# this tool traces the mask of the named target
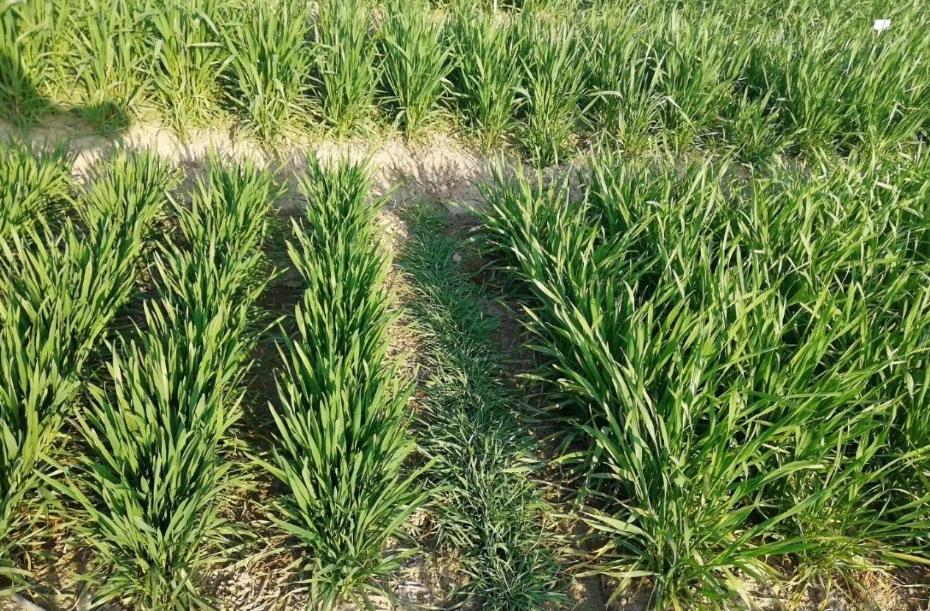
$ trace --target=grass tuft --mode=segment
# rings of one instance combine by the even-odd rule
[[[375,59],[376,48],[373,44],[368,4],[366,0],[324,0],[319,5],[315,34],[315,94],[320,98],[322,117],[327,126],[338,136],[346,135],[361,126],[371,116],[377,77]]]
[[[222,6],[217,0],[155,0],[148,18],[148,39],[155,57],[151,85],[157,102],[173,128],[180,133],[193,126],[204,127],[215,114],[219,99],[219,78],[229,60],[225,58],[221,29]]]
[[[290,0],[255,3],[244,9],[242,20],[229,23],[226,44],[232,52],[229,60],[226,83],[228,97],[248,127],[263,141],[272,141],[296,126],[305,111],[303,105],[310,65],[310,57],[306,41],[309,25],[309,12],[305,5]]]
[[[70,199],[70,159],[62,149],[48,153],[35,154],[23,147],[12,145],[0,151],[0,239],[8,238],[17,233],[24,235],[42,221],[49,222],[58,214],[64,212]]]
[[[42,530],[23,508],[24,502],[33,501],[42,471],[42,461],[52,455],[62,425],[80,392],[85,366],[120,306],[126,302],[134,285],[136,265],[143,248],[143,242],[163,207],[166,187],[172,176],[152,155],[119,155],[110,167],[101,175],[80,204],[82,227],[67,218],[60,230],[54,232],[39,219],[36,228],[16,232],[2,243],[3,302],[0,306],[0,351],[0,439],[0,572],[15,583],[25,574],[13,566],[12,553]]]
[[[76,62],[76,84],[83,97],[78,110],[95,127],[106,133],[118,133],[129,126],[132,114],[145,93],[145,78],[148,68],[145,61],[150,55],[144,51],[142,36],[142,12],[134,0],[90,0],[81,8],[79,25],[69,33],[74,37],[71,43],[72,60]]]
[[[518,89],[523,79],[520,65],[514,61],[518,46],[514,30],[491,15],[483,13],[474,14],[461,9],[453,15],[448,36],[448,44],[453,50],[453,65],[450,77],[456,109],[463,114],[470,130],[474,131],[481,145],[487,149],[505,140],[511,133],[514,122],[514,116],[519,106]]]
[[[651,31],[639,22],[649,16],[613,10],[593,12],[584,24],[585,39],[584,54],[586,69],[585,80],[588,98],[585,104],[585,116],[593,133],[602,135],[608,144],[615,144],[627,153],[639,153],[646,149],[658,126],[661,97],[658,86],[660,74],[656,69],[655,50]]]
[[[490,243],[529,291],[528,312],[555,414],[566,423],[565,448],[580,442],[585,451],[574,453],[590,540],[584,559],[589,571],[616,579],[615,597],[640,578],[650,579],[656,606],[722,605],[750,594],[737,573],[762,582],[781,579],[796,589],[837,578],[855,584],[857,571],[880,571],[905,563],[925,563],[928,489],[906,474],[926,468],[927,450],[906,442],[915,415],[925,413],[926,367],[918,365],[916,378],[905,370],[928,350],[926,334],[907,332],[929,320],[927,258],[915,249],[924,213],[926,178],[914,180],[926,163],[922,156],[892,166],[867,158],[801,175],[776,166],[741,183],[727,166],[704,160],[681,168],[624,162],[610,156],[594,163],[578,198],[562,183],[546,185],[498,176],[488,195],[486,230]],[[779,574],[778,567],[792,567],[791,574]]]
[[[522,109],[526,117],[526,123],[520,136],[521,144],[535,162],[542,164],[554,164],[565,158],[571,145],[571,141],[580,120],[580,107],[584,84],[584,68],[574,26],[567,22],[553,23],[540,19],[534,19],[531,14],[519,21],[522,31],[524,81]]]
[[[32,125],[52,111],[55,106],[50,99],[53,88],[49,86],[57,80],[60,64],[61,38],[69,24],[69,7],[60,3],[31,0],[20,2],[5,2],[0,8],[0,117],[22,126]]]

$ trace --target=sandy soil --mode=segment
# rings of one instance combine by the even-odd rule
[[[77,122],[61,119],[34,129],[24,138],[8,124],[0,123],[0,138],[16,137],[35,147],[51,147],[65,145],[74,156],[74,174],[83,179],[95,164],[119,147],[149,149],[183,167],[191,178],[204,168],[210,155],[250,161],[278,170],[285,179],[292,180],[306,164],[306,155],[313,155],[322,160],[348,159],[369,162],[377,195],[388,195],[393,203],[423,198],[448,200],[466,209],[480,201],[479,184],[487,179],[494,162],[511,168],[518,163],[513,159],[494,159],[469,150],[448,136],[438,134],[414,145],[397,138],[374,142],[358,140],[330,141],[292,141],[271,151],[250,140],[238,138],[228,133],[210,130],[194,130],[184,142],[170,130],[157,125],[135,125],[116,138],[104,138]],[[285,201],[284,206],[295,203]]]

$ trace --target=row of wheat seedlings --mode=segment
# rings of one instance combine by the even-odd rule
[[[927,157],[922,153],[885,162],[869,158],[811,168],[809,174],[775,166],[746,178],[708,161],[680,168],[600,160],[588,173],[579,199],[564,185],[542,186],[522,178],[497,177],[485,219],[490,243],[528,290],[528,311],[556,415],[566,423],[566,449],[573,449],[590,538],[583,566],[617,580],[617,595],[633,582],[650,582],[656,606],[723,605],[750,594],[754,582],[771,582],[791,593],[836,579],[859,591],[863,573],[928,562],[930,440],[927,436],[930,334],[930,279]]]
[[[268,280],[259,277],[267,217],[277,193],[271,174],[251,167],[225,167],[213,160],[206,178],[199,182],[189,204],[175,204],[178,238],[158,246],[153,276],[160,295],[146,303],[144,325],[132,340],[115,342],[106,376],[89,390],[89,404],[74,417],[85,447],[68,483],[57,488],[77,502],[82,512],[75,531],[86,548],[92,551],[90,566],[95,605],[115,600],[137,609],[189,609],[205,603],[199,588],[206,569],[231,553],[234,527],[223,514],[236,486],[242,484],[242,473],[228,457],[235,443],[229,429],[240,418],[243,378],[249,365],[254,334],[250,328],[255,302]]]
[[[55,208],[61,207],[68,199],[70,188],[68,169],[63,159],[35,156],[25,149],[11,148],[3,150],[0,165],[0,242],[5,247],[3,271],[4,286],[7,274],[18,272],[12,265],[15,260],[8,244],[17,238],[22,239]],[[0,499],[0,577],[12,579],[15,574],[11,563],[12,537],[23,517],[19,505],[35,484],[34,455],[41,437],[36,414],[31,416],[21,409],[17,402],[30,392],[31,381],[27,379],[18,380],[7,374],[5,378],[2,420],[0,424],[3,442],[0,446],[0,482],[3,495]],[[6,332],[3,339],[21,344],[29,342],[28,333],[16,333]],[[4,350],[4,354],[11,354],[17,347],[15,343]],[[16,294],[5,287],[2,294]],[[6,316],[17,314],[6,308]],[[39,378],[40,386],[45,386]]]
[[[3,578],[18,586],[26,575],[15,568],[16,556],[46,524],[21,506],[43,481],[75,507],[71,542],[89,553],[86,580],[95,605],[115,602],[141,609],[189,608],[210,603],[201,585],[209,568],[228,559],[243,532],[223,512],[238,489],[247,483],[231,429],[241,414],[243,383],[253,349],[255,302],[267,283],[262,250],[268,213],[279,192],[271,174],[251,167],[225,167],[214,160],[188,202],[171,200],[176,237],[157,246],[150,272],[158,295],[149,300],[132,338],[113,342],[109,364],[93,384],[83,367],[132,288],[145,235],[162,213],[172,174],[151,155],[118,156],[76,205],[79,222],[63,214],[55,235],[44,215],[69,200],[68,163],[60,154],[35,159],[26,151],[12,151],[0,167],[9,206],[3,219],[3,403],[2,504]],[[346,165],[330,171],[313,164],[302,186],[308,205],[305,223],[295,223],[290,258],[307,285],[295,315],[297,334],[284,336],[278,400],[271,405],[279,436],[267,469],[284,483],[286,491],[271,507],[275,522],[309,556],[302,570],[315,605],[330,606],[351,596],[368,597],[407,554],[400,526],[425,499],[402,468],[413,444],[403,437],[409,385],[399,380],[387,357],[387,330],[391,322],[384,283],[389,264],[378,246],[373,219],[379,205],[367,203],[370,184],[363,168]],[[74,458],[60,459],[52,451],[65,418],[71,418],[79,437]],[[84,386],[87,402],[70,414]]]
[[[44,218],[44,213],[68,200],[68,166],[59,160],[30,160],[18,154],[4,157],[0,171],[5,204],[11,204],[0,244],[2,260],[2,285],[0,289],[0,441],[0,573],[16,587],[23,573],[15,568],[14,556],[24,543],[41,531],[44,525],[35,521],[36,513],[24,507],[26,500],[35,498],[41,475],[57,444],[58,434],[80,391],[85,366],[120,307],[128,300],[135,281],[136,263],[143,248],[144,239],[162,210],[169,173],[150,156],[119,156],[97,178],[87,194],[76,203],[76,215]]]
[[[346,598],[365,599],[379,590],[378,579],[389,575],[406,555],[401,526],[424,499],[412,484],[413,475],[404,475],[403,463],[414,447],[405,437],[405,409],[411,388],[400,380],[387,356],[388,330],[392,317],[385,282],[390,263],[378,243],[373,219],[380,202],[368,202],[370,183],[365,168],[345,163],[329,169],[312,160],[301,186],[307,204],[304,219],[293,222],[293,239],[288,246],[290,260],[304,282],[304,295],[294,311],[295,329],[284,336],[280,353],[285,366],[278,379],[278,396],[271,406],[278,435],[268,468],[287,490],[276,502],[273,511],[275,523],[292,537],[303,556],[299,568],[314,603],[325,609]]]
[[[604,140],[635,151],[656,141],[682,148],[702,144],[735,148],[747,162],[781,151],[807,151],[910,142],[926,132],[930,115],[925,99],[928,90],[926,12],[918,1],[890,7],[883,3],[772,3],[766,20],[734,0],[630,3],[626,2],[563,3],[498,11],[464,2],[437,10],[425,2],[323,1],[314,6],[292,0],[218,2],[214,0],[20,0],[0,6],[0,99],[7,118],[28,123],[54,106],[76,106],[96,124],[119,127],[151,105],[181,131],[216,120],[224,108],[265,141],[319,123],[338,134],[372,127],[380,114],[411,134],[443,117],[486,146],[510,139],[539,161],[553,162],[588,142]],[[874,32],[871,20],[883,16],[891,19],[892,29]]]
[[[566,604],[558,561],[564,547],[552,527],[555,511],[544,500],[540,486],[534,481],[544,462],[539,457],[540,449],[515,414],[523,412],[520,397],[508,383],[507,372],[515,364],[505,358],[495,340],[501,322],[488,313],[487,295],[473,283],[459,254],[466,244],[450,236],[452,229],[439,212],[424,205],[412,211],[406,220],[409,233],[399,264],[411,280],[412,290],[406,300],[413,317],[418,339],[418,356],[426,371],[425,392],[418,396],[417,431],[421,453],[433,462],[422,480],[432,499],[427,511],[435,518],[435,548],[458,559],[463,580],[450,597],[451,604],[494,610],[554,608]]]

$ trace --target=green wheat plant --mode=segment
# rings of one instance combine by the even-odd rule
[[[54,85],[61,85],[61,58],[67,46],[62,35],[69,28],[68,19],[73,8],[66,1],[48,2],[37,0],[24,0],[17,2],[5,2],[0,8],[0,116],[20,125],[30,125],[50,112],[54,106],[51,97],[55,89]]]
[[[794,606],[837,592],[865,607],[870,573],[910,580],[917,565],[930,565],[930,35],[926,1],[769,0],[762,6],[728,0],[454,0],[0,0],[0,131],[12,140],[0,145],[0,592],[28,592],[62,549],[89,560],[80,576],[96,605],[159,610],[211,607],[210,575],[251,544],[248,529],[230,519],[231,504],[267,475],[260,506],[292,574],[282,576],[311,607],[375,606],[407,568],[416,537],[457,560],[449,605],[524,609],[563,605],[570,575],[598,577],[614,598],[642,595],[653,608],[752,608],[761,589]],[[174,192],[175,172],[153,155],[109,150],[133,121],[146,123],[130,135],[225,129],[225,121],[272,157],[307,137],[365,138],[399,132],[418,161],[431,130],[448,128],[483,154],[465,164],[484,177],[481,157],[510,156],[484,186],[474,243],[458,241],[462,223],[431,216],[441,206],[408,209],[396,268],[381,240],[382,205],[366,165],[309,161],[294,185],[305,210],[284,221],[271,210],[286,191],[270,171],[212,160]],[[398,329],[416,339],[420,369],[413,380],[393,357]],[[262,307],[289,303],[265,350]],[[274,255],[287,267],[288,291],[266,295]],[[398,292],[411,319],[395,320]],[[243,429],[265,444],[244,448]],[[73,589],[69,572],[52,590]],[[392,166],[391,143],[376,158]],[[523,410],[537,419],[527,436]],[[71,179],[88,162],[87,181]]]
[[[796,137],[796,148],[810,155],[819,150],[838,150],[844,153],[861,144],[880,147],[893,146],[910,141],[927,129],[927,110],[919,101],[925,95],[927,66],[916,59],[926,53],[927,39],[918,32],[928,24],[927,12],[915,5],[902,4],[888,9],[883,15],[890,17],[894,27],[884,32],[874,32],[862,15],[850,15],[841,10],[815,15],[798,12],[773,31],[752,37],[758,41],[748,72],[749,82],[757,89],[769,92],[784,107],[779,119],[785,131]]]
[[[609,141],[615,142],[626,152],[638,152],[647,147],[649,139],[655,132],[659,121],[660,97],[657,84],[660,73],[655,70],[654,50],[649,40],[650,32],[643,26],[630,25],[645,18],[641,15],[614,11],[594,12],[585,25],[586,32],[584,54],[587,71],[585,79],[589,100],[585,106],[585,119],[593,133],[600,134]]]
[[[314,89],[319,101],[322,118],[327,126],[338,135],[344,135],[361,126],[372,114],[377,76],[375,59],[376,51],[371,30],[369,6],[367,0],[323,0],[319,5],[314,38],[315,46]]]
[[[23,577],[22,571],[14,570],[11,558],[14,549],[42,530],[34,525],[23,538],[11,536],[30,520],[22,506],[39,485],[42,461],[51,455],[58,432],[81,388],[84,367],[121,305],[127,301],[134,285],[136,263],[142,252],[143,242],[162,209],[170,172],[151,155],[121,155],[100,175],[80,203],[82,227],[67,219],[60,230],[54,231],[39,220],[35,228],[16,233],[2,242],[3,302],[0,312],[0,353],[3,357],[0,373],[0,438],[0,491],[0,569],[6,577]]]
[[[772,103],[768,93],[755,100],[747,89],[735,102],[735,108],[729,113],[729,119],[724,123],[723,132],[724,140],[735,148],[735,155],[742,163],[758,163],[767,161],[774,155],[791,145],[789,138],[783,134],[779,126],[780,109]]]
[[[646,367],[692,376],[692,388],[700,389],[705,375],[711,381],[719,372],[701,367],[700,348],[714,345],[713,327],[705,314],[671,307],[667,319],[659,315],[659,307],[674,300],[673,294],[655,295],[656,311],[651,311],[653,301],[636,308],[635,283],[646,272],[633,268],[624,281],[615,281],[622,261],[612,247],[598,245],[600,234],[584,220],[587,210],[571,204],[565,187],[557,185],[539,190],[528,185],[499,183],[500,190],[493,194],[488,229],[503,236],[517,258],[517,269],[538,291],[540,307],[531,311],[533,328],[545,339],[539,351],[551,358],[556,395],[567,409],[578,408],[565,414],[591,443],[589,457],[608,464],[596,473],[591,483],[624,482],[618,486],[583,488],[590,504],[599,506],[590,496],[634,499],[629,514],[591,512],[585,519],[594,530],[612,533],[592,555],[596,568],[624,586],[637,577],[654,577],[657,597],[665,604],[693,586],[703,593],[726,587],[726,578],[714,576],[716,571],[740,570],[760,579],[766,576],[766,565],[745,545],[743,527],[756,502],[753,489],[740,486],[745,467],[763,459],[763,443],[751,439],[741,448],[719,454],[708,466],[689,472],[697,463],[679,453],[692,450],[699,454],[728,447],[730,437],[759,417],[755,412],[737,413],[703,435],[694,435],[674,391],[661,395],[668,402],[659,404],[646,394],[660,379],[645,383]],[[706,175],[692,176],[695,199],[714,195],[713,184]],[[700,413],[715,414],[717,405],[697,402],[687,413],[701,419]],[[617,234],[648,243],[648,235],[630,231]],[[695,503],[694,493],[703,488],[709,492],[706,503]],[[692,562],[692,558],[708,558],[707,566]],[[635,198],[628,204],[645,207],[646,202]],[[687,534],[693,530],[702,534],[691,542]]]
[[[793,358],[778,367],[779,375],[770,377],[764,392],[791,398],[791,413],[806,415],[811,424],[779,443],[791,457],[824,465],[823,471],[799,472],[777,486],[773,499],[792,514],[782,529],[798,541],[795,582],[838,578],[847,585],[856,583],[855,571],[877,570],[925,558],[928,490],[907,475],[926,466],[926,445],[907,443],[907,420],[927,410],[920,397],[926,390],[926,368],[918,365],[926,348],[926,335],[915,331],[928,321],[926,281],[928,269],[912,238],[927,207],[916,193],[928,186],[925,178],[914,180],[926,163],[918,156],[897,166],[866,157],[853,159],[848,166],[818,168],[813,177],[788,175],[771,184],[761,180],[752,200],[752,223],[761,227],[795,227],[797,231],[767,231],[754,234],[752,250],[766,253],[767,272],[779,278],[785,300],[797,328],[788,337]],[[900,182],[904,188],[892,189],[887,185]],[[809,249],[799,244],[809,239]]]
[[[301,568],[313,605],[330,609],[345,599],[365,600],[379,589],[376,580],[391,573],[410,552],[404,546],[386,550],[389,539],[403,540],[402,524],[426,498],[413,484],[416,473],[405,475],[404,462],[413,450],[413,443],[405,437],[405,409],[410,392],[409,384],[399,381],[387,355],[387,332],[391,317],[384,283],[389,263],[375,241],[373,219],[380,202],[368,203],[370,185],[365,168],[344,163],[330,169],[311,159],[302,187],[307,206],[304,220],[293,224],[294,237],[287,247],[292,263],[304,282],[303,298],[294,310],[295,333],[285,335],[280,350],[284,368],[278,376],[278,399],[270,406],[278,434],[268,467],[286,489],[272,509],[275,522],[305,553]]]
[[[409,135],[421,130],[437,115],[439,102],[447,86],[446,78],[449,70],[450,52],[443,44],[441,23],[434,21],[427,2],[391,4],[386,22],[381,26],[380,37],[382,48],[382,77],[387,95],[387,101],[396,109],[395,122]]]
[[[557,163],[566,156],[579,123],[584,83],[584,67],[576,27],[568,22],[555,23],[534,19],[531,14],[520,22],[524,47],[522,59],[525,72],[521,108],[526,117],[520,136],[521,145],[536,162],[547,164]]]
[[[76,477],[63,489],[85,512],[76,530],[94,552],[95,604],[117,601],[141,609],[186,609],[207,604],[199,585],[207,569],[227,557],[239,532],[223,515],[235,488],[245,483],[229,458],[232,445],[228,430],[240,418],[243,378],[247,371],[254,339],[250,327],[253,307],[266,282],[256,280],[268,212],[278,192],[269,174],[247,166],[226,168],[213,161],[208,176],[197,185],[190,205],[175,206],[182,245],[164,244],[154,268],[160,295],[145,306],[145,327],[134,340],[114,343],[105,384],[92,386],[89,406],[75,417],[87,447]]]
[[[486,312],[487,296],[474,284],[457,255],[466,245],[450,236],[449,222],[440,211],[424,203],[412,209],[407,220],[411,234],[398,263],[414,283],[408,306],[418,324],[417,329],[430,374],[417,414],[420,452],[432,463],[421,484],[432,496],[427,510],[435,516],[438,548],[460,555],[468,581],[455,590],[453,601],[460,605],[477,605],[485,609],[533,609],[564,602],[557,556],[563,542],[550,523],[553,508],[546,504],[533,477],[540,465],[539,449],[515,415],[522,407],[515,393],[508,386],[504,372],[509,365],[493,339],[500,322]]]
[[[225,23],[226,43],[230,57],[225,82],[228,98],[246,124],[261,140],[271,141],[298,125],[303,117],[310,58],[307,46],[309,13],[305,5],[291,0],[276,0],[251,4],[240,12],[237,19],[231,19]]]
[[[521,102],[517,91],[522,81],[521,66],[514,60],[519,46],[516,41],[514,29],[485,13],[474,14],[460,9],[453,16],[449,25],[448,44],[452,49],[452,70],[450,76],[452,94],[455,100],[455,107],[463,116],[469,129],[474,131],[484,149],[499,144],[511,133],[514,125],[514,116]]]
[[[785,579],[794,588],[836,577],[853,584],[856,573],[927,560],[924,550],[930,497],[925,486],[905,474],[926,468],[927,447],[909,443],[915,414],[925,414],[926,367],[917,364],[928,349],[926,333],[913,332],[928,322],[927,261],[917,245],[926,204],[917,193],[928,184],[915,176],[921,158],[894,167],[864,157],[847,166],[827,166],[802,176],[775,166],[740,185],[726,167],[707,160],[683,168],[627,163],[609,156],[594,163],[579,198],[563,184],[545,185],[499,176],[488,195],[485,229],[503,264],[525,282],[529,295],[528,315],[557,417],[567,423],[566,444],[586,440],[587,450],[576,456],[584,521],[592,530],[584,566],[616,580],[618,594],[635,581],[649,579],[656,606],[718,605],[750,594],[733,576],[738,571],[761,582]],[[778,574],[773,557],[793,566],[791,575]]]
[[[424,129],[443,110],[485,149],[513,138],[535,162],[550,163],[566,158],[576,144],[617,146],[635,154],[659,141],[679,151],[733,147],[745,163],[759,162],[784,149],[790,156],[848,155],[861,145],[887,152],[922,141],[930,127],[930,110],[924,102],[930,82],[925,31],[930,22],[927,11],[917,0],[898,4],[775,2],[753,12],[731,0],[631,3],[574,1],[450,3],[437,8],[421,0],[412,3],[326,0],[316,5],[287,0],[225,4],[212,0],[7,0],[0,7],[0,114],[24,128],[62,111],[77,111],[102,131],[119,132],[135,119],[158,116],[179,132],[220,121],[216,106],[229,108],[265,143],[309,125],[311,116],[340,137],[371,125],[378,115],[390,117],[407,133]],[[877,32],[870,25],[879,13],[894,25]]]
[[[662,93],[661,121],[669,142],[679,149],[691,146],[697,140],[711,136],[718,129],[726,111],[731,106],[736,80],[743,71],[748,55],[748,47],[737,47],[726,42],[730,37],[716,30],[727,27],[721,23],[715,30],[706,19],[692,18],[690,14],[676,12],[667,17],[666,26],[657,40],[654,53],[656,65],[652,69],[657,73],[658,85]]]
[[[38,222],[47,221],[57,213],[64,211],[70,198],[70,159],[63,149],[36,154],[24,147],[10,146],[0,151],[0,239],[8,238],[16,233],[23,235]]]
[[[108,132],[116,132],[128,127],[132,113],[145,94],[146,59],[150,55],[143,51],[142,7],[132,0],[91,0],[80,10],[80,21],[67,31],[72,37],[72,58],[76,65],[76,85],[81,97],[80,111],[95,127]]]
[[[168,119],[174,129],[181,133],[189,126],[205,126],[215,111],[219,100],[219,77],[230,58],[224,51],[219,22],[223,15],[220,3],[213,0],[155,0],[148,15],[149,39],[155,60],[151,78],[151,86],[162,112]]]

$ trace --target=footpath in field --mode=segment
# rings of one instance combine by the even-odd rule
[[[450,234],[447,219],[432,207],[414,205],[406,215],[410,235],[398,263],[409,278],[412,289],[406,304],[422,343],[420,361],[426,372],[421,378],[417,431],[423,454],[433,462],[423,486],[432,491],[430,509],[435,521],[435,542],[439,552],[459,556],[466,579],[452,595],[456,602],[469,601],[487,609],[538,608],[546,603],[565,601],[558,563],[554,554],[556,534],[551,530],[551,508],[544,501],[532,475],[539,466],[536,443],[521,426],[515,412],[518,407],[517,396],[504,384],[506,360],[494,338],[498,322],[486,313],[487,298],[466,273],[461,254],[461,243]]]

